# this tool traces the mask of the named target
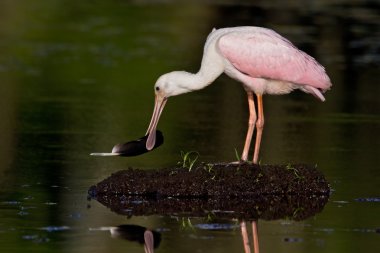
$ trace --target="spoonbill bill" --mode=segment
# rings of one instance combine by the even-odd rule
[[[146,144],[147,151],[154,147],[156,140],[156,129],[160,116],[169,97],[202,89],[209,85],[224,72],[230,77],[242,83],[248,95],[249,116],[247,132],[243,151],[240,159],[246,162],[253,133],[256,125],[256,136],[253,163],[257,163],[264,123],[263,94],[286,94],[296,89],[312,95],[322,101],[325,100],[323,93],[331,87],[331,82],[323,67],[312,57],[294,46],[291,42],[274,31],[268,28],[243,26],[245,27],[238,27],[215,29],[208,35],[204,48],[200,70],[195,74],[184,71],[174,71],[160,76],[154,85],[155,95],[155,104],[153,114],[147,132],[148,138]],[[254,95],[257,99],[257,114],[255,109]]]

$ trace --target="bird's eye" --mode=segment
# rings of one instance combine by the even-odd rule
[[[155,88],[156,91],[159,91],[160,89],[159,85],[158,87],[157,85]]]

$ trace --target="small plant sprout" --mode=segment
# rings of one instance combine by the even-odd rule
[[[256,183],[258,183],[263,176],[264,175],[260,172],[255,180]]]
[[[210,174],[213,170],[213,167],[214,165],[210,163],[206,163],[204,166],[204,169],[208,171]]]
[[[184,153],[186,152],[181,151],[181,156],[182,160],[177,164],[181,164],[182,168],[186,168],[190,171],[191,171],[193,167],[199,156],[199,153],[195,151],[191,151]]]
[[[214,165],[214,164],[209,163],[205,163],[204,165],[203,163],[203,169],[209,173],[211,176],[212,174],[212,178],[210,179],[214,180],[216,176],[215,170],[213,169]]]
[[[297,217],[297,216],[300,212],[304,211],[304,208],[302,207],[298,207],[298,208],[294,210],[292,217],[293,219]]]
[[[293,168],[292,166],[289,162],[286,166],[286,169],[289,170],[295,170],[294,166]]]
[[[238,161],[242,160],[241,159],[239,154],[236,148],[234,148],[235,154],[235,156],[237,160]]]
[[[304,179],[302,178],[304,177],[299,175],[299,171],[295,168],[290,165],[292,164],[287,164],[286,167],[286,169],[292,171],[297,179],[302,180],[300,179]]]
[[[181,229],[184,230],[189,229],[194,231],[195,229],[191,222],[190,218],[184,218],[183,216],[181,224]]]

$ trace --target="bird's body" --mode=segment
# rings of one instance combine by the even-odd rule
[[[255,122],[257,126],[257,133],[254,160],[256,164],[261,138],[261,133],[264,122],[262,103],[262,94],[286,94],[295,89],[299,89],[316,97],[323,101],[325,100],[322,93],[331,87],[331,82],[324,69],[315,59],[297,48],[289,41],[274,31],[266,28],[256,27],[234,27],[232,28],[214,29],[209,35],[206,41],[200,70],[194,74],[183,71],[175,71],[162,75],[155,84],[156,100],[155,108],[148,131],[149,135],[147,143],[147,149],[153,148],[155,141],[155,129],[160,115],[168,97],[177,95],[201,89],[209,85],[223,72],[232,78],[241,82],[247,92],[250,112],[249,126],[243,153],[242,160],[246,160]],[[259,116],[257,120],[253,94],[257,95],[257,103]]]

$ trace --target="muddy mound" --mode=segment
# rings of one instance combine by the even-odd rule
[[[254,219],[260,218],[265,219],[275,219],[289,217],[296,219],[303,219],[309,217],[322,210],[328,199],[330,189],[325,177],[316,168],[305,165],[257,165],[247,163],[243,164],[203,164],[191,170],[184,168],[169,168],[154,170],[129,169],[116,172],[106,179],[89,188],[89,196],[97,200],[117,213],[128,215],[150,215],[157,214],[166,215],[171,214],[193,216],[204,216],[212,214],[220,217]]]

